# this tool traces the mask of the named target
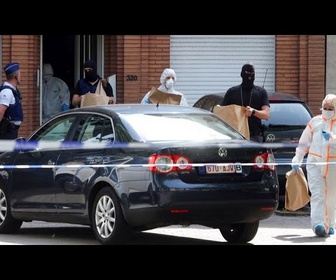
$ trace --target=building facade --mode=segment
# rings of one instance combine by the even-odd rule
[[[143,96],[153,86],[158,86],[161,74],[164,68],[170,67],[179,69],[176,87],[180,86],[191,87],[198,83],[205,88],[196,93],[188,92],[187,97],[190,107],[200,95],[210,93],[205,91],[209,87],[218,84],[212,91],[226,91],[229,84],[234,85],[239,78],[238,68],[242,66],[242,54],[251,56],[257,59],[256,73],[264,68],[268,70],[270,82],[267,89],[296,95],[308,103],[314,114],[318,114],[321,106],[321,102],[326,93],[335,93],[336,89],[334,80],[336,62],[334,53],[336,40],[334,36],[318,35],[279,35],[249,38],[231,38],[217,38],[212,42],[209,36],[200,36],[193,38],[186,36],[152,35],[84,35],[62,36],[30,35],[0,35],[1,66],[14,61],[21,63],[22,81],[19,87],[23,95],[24,121],[19,131],[20,137],[25,137],[41,124],[41,88],[40,83],[42,75],[40,70],[44,62],[51,63],[54,68],[55,75],[65,80],[72,90],[78,79],[83,76],[82,65],[86,59],[91,58],[97,60],[98,72],[102,77],[111,79],[116,97],[117,103],[139,103]],[[203,57],[211,59],[210,54],[214,54],[215,43],[220,51],[230,51],[221,67],[219,62],[204,61]],[[216,78],[214,82],[211,77],[224,70],[223,79],[227,84],[217,83],[222,78]],[[201,59],[196,63],[194,58],[186,59],[193,53]],[[246,42],[246,49],[237,50],[241,45],[242,40]],[[264,82],[264,71],[260,72],[260,83]],[[193,62],[191,70],[184,66]],[[195,51],[201,46],[201,56]],[[190,80],[183,78],[190,72]],[[2,82],[6,78],[2,70]],[[235,71],[226,70],[231,66]],[[264,39],[269,47],[265,48]],[[211,68],[211,64],[218,65]]]

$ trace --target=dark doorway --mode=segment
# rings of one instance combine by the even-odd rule
[[[74,87],[74,81],[75,47],[75,36],[61,36],[43,35],[43,63],[49,63],[52,65],[54,72],[54,76],[58,77],[65,81],[69,88],[71,92]]]
[[[74,89],[78,80],[83,77],[83,73],[79,70],[82,66],[81,62],[83,62],[87,59],[91,58],[97,61],[98,55],[98,50],[97,41],[98,35],[43,35],[42,49],[42,63],[49,63],[53,66],[54,76],[62,79],[68,86],[71,94],[70,101],[71,101]],[[75,60],[77,53],[79,56],[78,61]],[[70,108],[72,108],[71,102],[70,103]],[[76,45],[77,40],[79,45]]]

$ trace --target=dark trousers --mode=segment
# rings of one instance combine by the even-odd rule
[[[0,135],[0,139],[5,140],[13,140],[17,138],[18,138],[18,131],[20,127],[19,125],[14,125],[16,124],[10,123],[5,132]]]
[[[263,136],[261,135],[253,135],[255,136],[251,136],[250,139],[251,140],[256,142],[263,143],[264,141],[263,140]]]

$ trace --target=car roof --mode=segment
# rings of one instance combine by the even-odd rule
[[[162,104],[158,105],[154,104],[143,104],[134,103],[130,104],[117,104],[96,106],[92,106],[72,109],[64,112],[90,112],[111,114],[113,112],[123,114],[135,114],[139,113],[144,114],[168,113],[180,113],[178,114],[184,113],[186,114],[191,113],[195,113],[208,114],[208,112],[199,108],[176,105],[166,104]]]
[[[304,103],[304,101],[297,96],[293,94],[287,93],[276,92],[272,92],[268,94],[269,98],[269,100],[271,103],[282,102],[293,102]]]
[[[275,92],[268,92],[268,95],[270,103],[306,103],[301,99],[297,96],[293,94],[289,93],[278,92],[274,91]],[[200,98],[198,101],[204,98],[208,100],[213,100],[213,102],[220,102],[224,99],[225,92],[215,92],[217,93],[213,93],[207,94]]]

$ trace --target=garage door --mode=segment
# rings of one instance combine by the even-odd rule
[[[274,91],[275,85],[275,35],[262,35],[258,36],[246,35],[218,35],[214,36],[208,35],[171,35],[170,62],[171,68],[175,69],[177,76],[177,81],[175,89],[185,94],[191,107],[202,95],[210,93],[224,93],[230,87],[241,83],[240,71],[243,64],[248,61],[252,62],[255,66],[256,72],[255,85],[264,86],[267,91]]]

